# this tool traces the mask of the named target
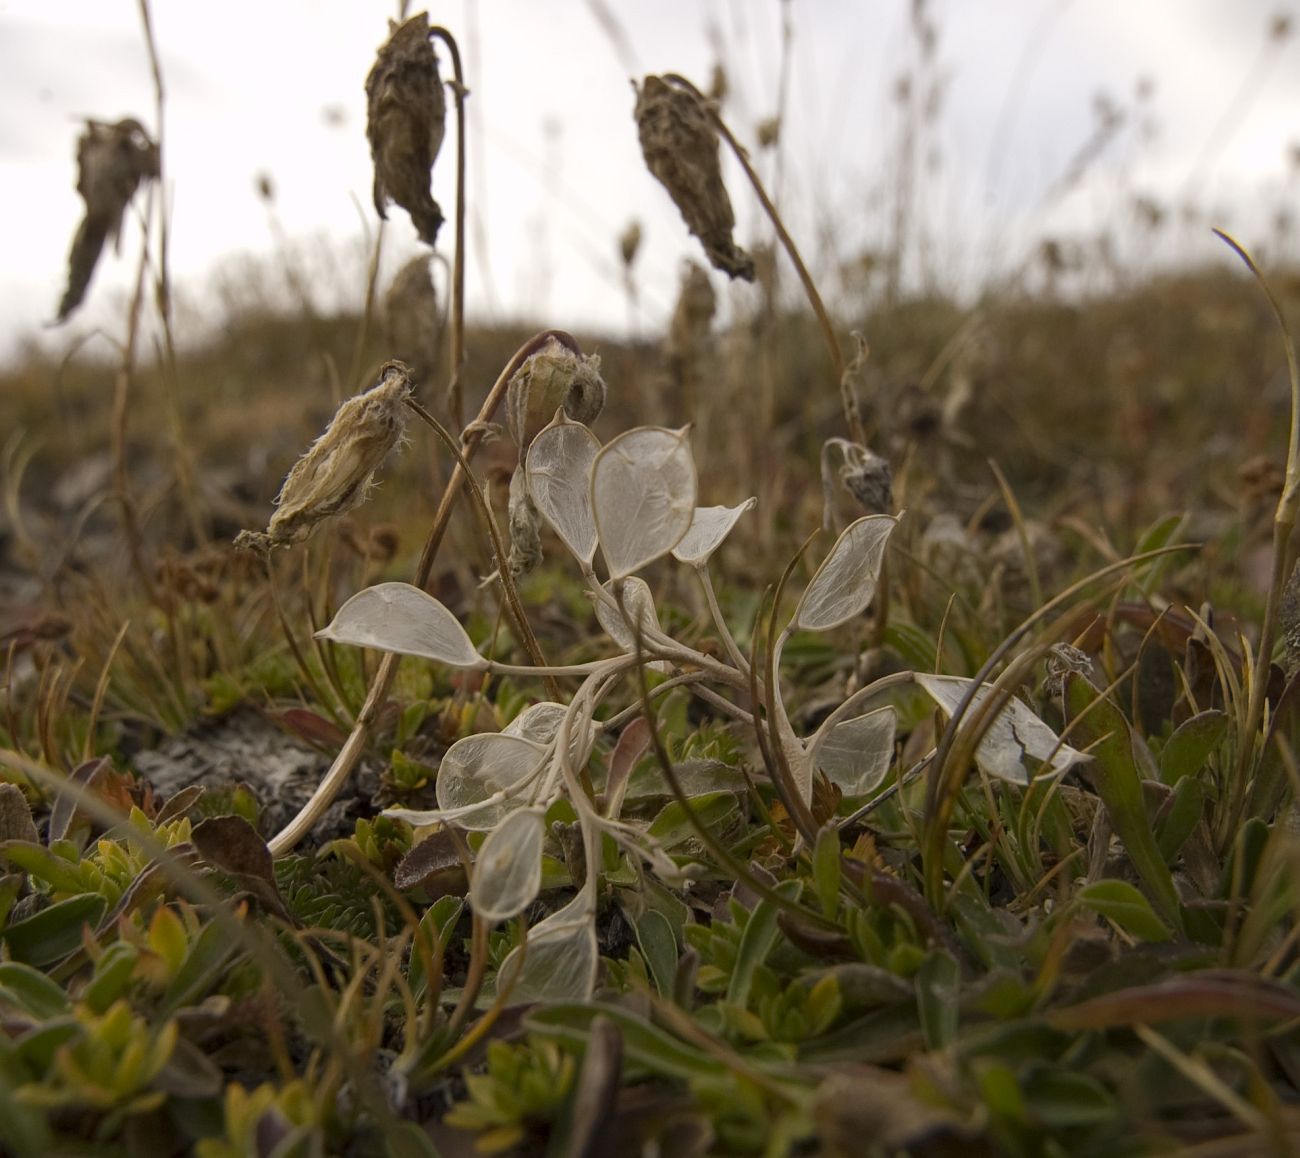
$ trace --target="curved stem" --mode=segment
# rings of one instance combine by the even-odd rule
[[[847,376],[843,354],[827,309],[806,266],[775,205],[768,195],[746,152],[736,139],[711,102],[688,80],[679,74],[667,73],[663,79],[679,86],[696,97],[707,111],[716,129],[735,155],[794,267],[825,339],[831,357],[833,371],[840,386],[842,403],[851,438],[861,445],[866,445],[866,437],[860,413]]]
[[[302,839],[332,802],[347,779],[369,739],[371,727],[384,702],[401,657],[389,652],[382,659],[350,735],[316,790],[289,824],[268,843],[274,856],[286,854]],[[455,503],[466,480],[468,465],[486,435],[486,426],[505,395],[509,383],[524,361],[553,338],[578,354],[580,349],[571,335],[564,331],[546,330],[533,336],[518,349],[501,372],[482,405],[477,420],[462,434],[462,456],[456,465],[438,507],[416,571],[415,585],[423,588],[428,582]]]
[[[456,426],[463,426],[463,400],[461,388],[461,374],[464,362],[464,270],[466,139],[465,97],[469,94],[464,84],[461,59],[457,43],[449,30],[439,25],[430,29],[430,36],[439,39],[446,47],[451,58],[455,81],[454,88],[457,116],[457,160],[455,238],[455,252],[452,270],[452,284],[450,370],[447,396],[449,411]]]

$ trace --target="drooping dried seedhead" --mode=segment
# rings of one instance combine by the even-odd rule
[[[432,246],[444,217],[431,192],[432,169],[445,135],[446,100],[432,44],[427,13],[421,13],[398,25],[390,22],[390,39],[381,49],[366,82],[367,104],[367,131],[374,167],[373,202],[381,218],[385,218],[389,199],[408,211],[422,241]]]
[[[718,136],[707,107],[696,94],[656,76],[647,76],[637,91],[635,114],[643,155],[650,172],[665,186],[692,233],[700,240],[713,266],[735,278],[752,281],[755,271],[750,256],[733,241],[735,217],[721,174]]]
[[[291,469],[276,500],[277,508],[265,533],[244,531],[234,540],[237,547],[264,550],[292,544],[308,538],[323,520],[347,512],[364,502],[387,455],[400,443],[406,427],[406,401],[415,390],[408,369],[402,362],[388,362],[381,368],[379,384],[341,404],[328,428]]]
[[[552,337],[535,353],[525,360],[508,384],[506,399],[507,427],[522,456],[538,432],[550,422],[561,406],[570,419],[588,425],[598,417],[604,406],[607,388],[600,374],[600,359],[598,355],[582,355]]]
[[[709,345],[710,329],[716,310],[716,296],[707,271],[693,260],[685,263],[677,300],[665,340],[664,351],[670,372],[679,383],[693,380]]]
[[[90,120],[78,141],[77,154],[78,169],[77,190],[85,203],[85,214],[74,237],[68,260],[68,283],[60,303],[56,321],[63,322],[81,304],[106,241],[117,243],[125,210],[141,182],[157,179],[160,173],[160,151],[137,120],[128,118],[113,124]]]

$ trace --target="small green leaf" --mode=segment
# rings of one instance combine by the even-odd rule
[[[4,941],[14,959],[34,966],[49,965],[81,947],[83,925],[96,926],[108,907],[104,897],[92,894],[81,894],[53,904],[39,912],[0,931],[0,940]]]
[[[1117,1110],[1115,1102],[1103,1085],[1087,1075],[1059,1069],[1042,1069],[1033,1073],[1023,1085],[1032,1115],[1050,1128],[1057,1130],[1086,1128],[1114,1121]]]
[[[958,994],[960,979],[960,966],[952,955],[943,950],[935,950],[926,956],[914,978],[922,1031],[928,1049],[943,1049],[955,1039],[958,1026]]]
[[[655,909],[647,909],[634,923],[638,943],[659,993],[664,996],[672,995],[678,959],[678,948],[671,925],[667,917]]]
[[[1218,710],[1206,710],[1187,720],[1175,730],[1160,753],[1159,764],[1161,778],[1166,784],[1175,785],[1186,776],[1194,775],[1201,770],[1209,756],[1227,734],[1230,722],[1226,713]]]
[[[697,834],[682,802],[674,800],[661,810],[649,827],[648,834],[669,850]],[[689,798],[690,811],[703,826],[715,832],[723,829],[739,809],[739,804],[735,795],[729,792],[717,792]]]
[[[841,846],[838,830],[829,824],[818,833],[812,856],[813,879],[819,903],[825,916],[833,920],[839,907],[839,889],[841,881]]]
[[[773,902],[764,898],[756,903],[742,933],[726,996],[726,1001],[741,1008],[747,1007],[755,971],[766,959],[780,935],[777,925],[778,906]],[[802,882],[798,880],[787,880],[776,885],[774,891],[790,901],[796,901],[802,890]]]
[[[1158,918],[1145,896],[1130,883],[1120,880],[1103,880],[1087,886],[1077,894],[1078,900],[1089,909],[1112,921],[1125,932],[1146,941],[1159,942],[1170,940],[1171,933],[1167,926]]]
[[[38,970],[20,962],[11,961],[0,963],[0,1000],[9,1001],[34,1017],[43,1020],[55,1017],[68,1012],[71,1007],[68,997],[60,986]]]
[[[1134,759],[1129,725],[1120,711],[1082,676],[1072,672],[1066,679],[1065,701],[1072,728],[1071,738],[1095,758],[1090,773],[1115,833],[1119,836],[1141,880],[1150,891],[1161,916],[1179,932],[1183,931],[1178,897],[1172,877],[1159,848],[1147,816],[1141,782]]]
[[[135,946],[120,940],[108,948],[96,963],[94,975],[82,994],[82,999],[95,1013],[102,1014],[123,994],[131,978],[139,958],[139,953]]]
[[[585,1048],[592,1031],[592,1021],[602,1016],[613,1022],[621,1033],[625,1060],[663,1077],[685,1080],[717,1078],[718,1061],[698,1051],[661,1029],[646,1022],[628,1009],[596,1002],[580,1004],[559,1004],[533,1009],[524,1020],[525,1028],[539,1035]]]
[[[1167,864],[1172,864],[1186,841],[1191,835],[1205,813],[1206,792],[1201,780],[1191,776],[1185,776],[1178,781],[1172,800],[1159,825],[1157,835],[1158,846]]]

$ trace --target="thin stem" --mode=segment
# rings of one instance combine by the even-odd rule
[[[776,207],[768,195],[746,152],[733,135],[713,104],[688,80],[679,74],[667,73],[663,79],[679,86],[696,97],[707,111],[717,130],[734,154],[750,182],[761,205],[771,222],[782,245],[794,266],[827,345],[836,379],[840,386],[846,421],[853,441],[865,446],[866,436],[858,406],[847,377],[844,359],[830,316],[810,274]]]
[[[454,438],[417,400],[408,397],[406,405],[431,427],[456,460],[458,466],[463,468],[466,481],[492,543],[497,575],[503,589],[510,612],[525,647],[537,668],[546,668],[546,660],[529,622],[508,564],[506,551],[486,498]],[[560,690],[551,674],[541,671],[548,693],[552,699],[560,699]]]
[[[272,854],[278,856],[287,853],[302,839],[333,800],[348,777],[368,742],[371,728],[382,707],[402,657],[394,653],[386,653],[371,682],[369,691],[350,735],[317,789],[290,823],[268,843]],[[580,352],[574,337],[563,331],[547,330],[535,335],[521,346],[503,369],[486,397],[475,422],[465,429],[462,439],[462,456],[457,462],[437,510],[416,571],[415,585],[422,588],[428,583],[439,548],[445,535],[456,500],[466,481],[469,463],[485,437],[487,426],[505,394],[509,383],[524,361],[553,338],[575,352]]]
[[[447,397],[450,415],[457,426],[463,426],[463,400],[461,386],[461,375],[464,363],[464,270],[466,143],[465,97],[469,94],[464,82],[460,53],[457,44],[450,31],[439,25],[430,29],[430,36],[441,40],[449,52],[455,79],[454,89],[457,117],[457,160],[455,238],[455,252],[452,269],[452,291],[449,383]]]
[[[1263,275],[1247,251],[1227,233],[1215,228],[1214,233],[1240,257],[1255,278],[1267,299],[1283,338],[1290,382],[1291,416],[1284,487],[1274,515],[1272,565],[1255,665],[1252,672],[1246,722],[1238,752],[1229,815],[1237,820],[1246,802],[1246,783],[1250,758],[1255,748],[1254,738],[1262,723],[1271,657],[1276,636],[1281,594],[1286,581],[1287,558],[1300,500],[1300,375],[1295,344],[1280,305]]]
[[[709,609],[722,642],[730,658],[742,675],[748,676],[749,672],[748,660],[737,644],[721,611],[707,566],[699,566],[695,568],[701,582]]]

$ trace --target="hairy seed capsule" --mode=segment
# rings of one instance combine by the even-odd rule
[[[139,122],[133,119],[125,119],[114,124],[88,120],[77,146],[78,177],[77,190],[85,203],[85,214],[74,237],[68,260],[68,283],[60,303],[56,321],[63,322],[81,304],[106,241],[118,242],[122,219],[126,208],[141,182],[158,179],[160,172],[160,153]]]
[[[647,76],[637,91],[635,114],[643,155],[650,172],[665,186],[692,233],[700,240],[713,266],[733,277],[752,282],[755,270],[750,256],[734,242],[735,217],[721,174],[718,137],[708,110],[697,95],[656,76]]]
[[[600,356],[578,354],[552,337],[522,364],[509,383],[506,398],[507,427],[522,455],[538,432],[548,424],[561,406],[573,421],[591,424],[603,410],[607,388],[599,372]]]
[[[380,217],[386,219],[386,208],[390,199],[407,211],[423,242],[433,246],[444,215],[431,194],[432,169],[445,135],[446,101],[432,44],[427,13],[421,13],[399,24],[390,21],[390,39],[381,49],[366,82],[367,106],[367,131],[374,167],[373,201]]]
[[[328,427],[291,470],[276,500],[277,508],[265,533],[244,531],[235,539],[235,546],[265,550],[306,540],[323,520],[352,510],[364,502],[387,455],[402,441],[406,423],[405,402],[414,390],[407,366],[399,362],[388,362],[381,368],[379,384],[342,404]]]

